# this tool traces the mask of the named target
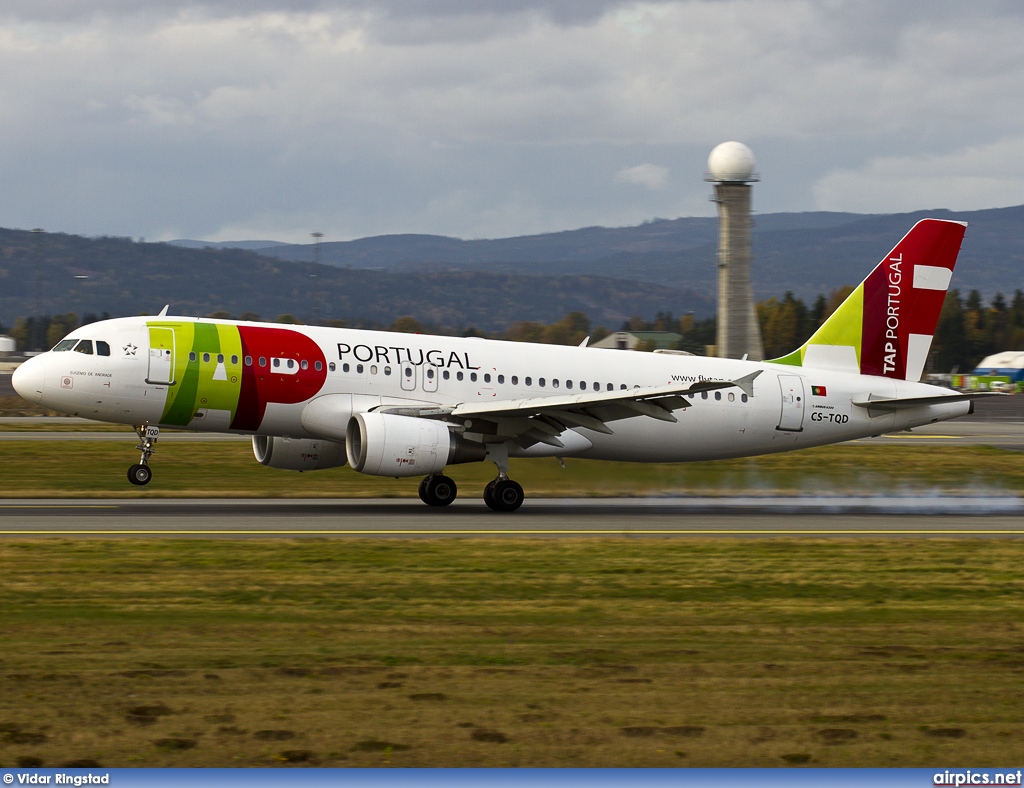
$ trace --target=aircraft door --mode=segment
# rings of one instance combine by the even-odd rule
[[[417,366],[408,360],[400,365],[401,384],[401,388],[406,391],[412,391],[416,389]]]
[[[779,375],[778,379],[781,389],[782,401],[780,419],[777,429],[784,431],[802,431],[805,400],[803,378],[796,375]]]
[[[424,364],[422,372],[422,387],[424,391],[431,392],[436,392],[438,388],[438,378],[439,372],[438,368],[429,364]]]
[[[174,383],[174,370],[175,352],[174,329],[165,327],[149,327],[149,364],[147,382],[149,383],[170,385]]]

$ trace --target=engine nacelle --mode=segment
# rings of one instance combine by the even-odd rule
[[[346,452],[343,444],[325,440],[293,439],[282,437],[253,436],[252,440],[253,450],[256,460],[263,465],[274,468],[299,471],[316,470],[344,466],[346,462]]]
[[[470,442],[452,433],[443,422],[421,418],[369,412],[355,414],[348,423],[345,446],[349,463],[355,471],[372,475],[397,477],[425,475],[441,472],[447,465],[484,460],[486,456],[486,447],[481,443]]]

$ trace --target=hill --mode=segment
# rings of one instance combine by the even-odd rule
[[[676,288],[690,288],[713,297],[716,287],[717,219],[683,218],[654,221],[628,228],[593,228],[508,239],[468,241],[438,236],[395,235],[321,244],[321,261],[333,265],[411,271],[465,270],[514,271],[523,274],[588,274],[657,283]],[[806,299],[861,280],[919,218],[931,217],[955,219],[970,222],[953,285],[964,291],[978,289],[986,297],[1024,287],[1024,206],[965,212],[928,210],[889,215],[866,215],[816,212],[755,215],[752,278],[757,298],[777,296],[788,290]],[[260,249],[260,253],[295,260],[310,260],[313,252],[307,244]]]
[[[500,330],[517,320],[554,321],[573,310],[585,311],[594,322],[616,327],[632,315],[650,316],[660,310],[709,316],[713,310],[712,297],[689,290],[591,275],[524,275],[493,271],[389,271],[346,269],[280,260],[239,249],[189,249],[162,243],[141,243],[121,238],[92,239],[62,234],[35,235],[25,231],[0,229],[0,322],[9,326],[17,315],[108,312],[114,315],[153,313],[169,302],[173,313],[202,315],[221,310],[235,314],[256,313],[268,319],[287,312],[309,321],[312,315],[314,286],[318,294],[319,314],[324,319],[341,319],[357,324],[390,324],[397,316],[412,315],[427,326]],[[37,242],[39,263],[39,291],[37,308],[34,281]]]

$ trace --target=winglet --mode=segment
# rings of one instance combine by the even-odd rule
[[[167,316],[168,311],[169,307],[169,304],[166,304],[161,310],[158,314],[157,317],[162,317]]]
[[[589,335],[583,339],[579,346],[580,348],[587,347],[590,337]]]

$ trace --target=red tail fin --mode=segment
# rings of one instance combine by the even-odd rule
[[[919,381],[928,354],[939,316],[966,229],[966,223],[943,220],[925,219],[919,221],[865,280],[861,368],[861,373]]]

